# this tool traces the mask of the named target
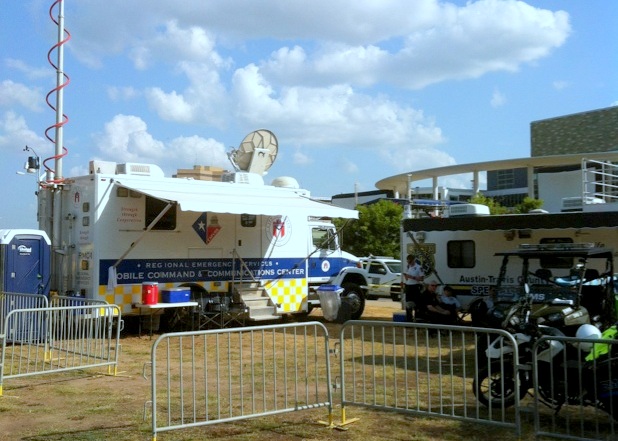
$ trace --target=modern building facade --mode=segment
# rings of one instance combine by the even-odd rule
[[[515,206],[527,196],[544,200],[544,208],[550,211],[559,211],[562,198],[581,196],[581,166],[584,159],[614,162],[618,162],[618,106],[531,122],[531,156],[526,158],[459,165],[414,171],[386,178],[376,183],[376,188],[393,191],[396,197],[411,197],[415,187],[414,182],[432,179],[432,199],[440,199],[438,178],[445,176],[472,173],[472,194],[481,193],[496,200],[505,206]],[[482,191],[479,186],[479,174],[484,172],[487,177],[487,188]]]

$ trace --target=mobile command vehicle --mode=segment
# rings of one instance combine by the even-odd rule
[[[276,157],[278,141],[272,132],[260,130],[248,135],[237,149],[228,155],[237,171],[224,173],[218,181],[165,176],[159,166],[148,164],[90,161],[88,175],[66,179],[59,185],[43,184],[38,194],[40,228],[50,235],[52,242],[52,290],[62,294],[102,300],[121,306],[123,317],[138,314],[145,286],[156,284],[158,292],[183,288],[202,309],[241,307],[249,320],[273,320],[286,314],[307,313],[319,304],[318,288],[326,284],[341,285],[353,318],[359,318],[364,310],[366,282],[363,269],[355,267],[358,259],[340,249],[337,234],[331,218],[358,218],[357,212],[312,200],[292,177],[276,178],[271,185],[264,185],[263,176]]]
[[[465,312],[469,310],[470,305],[488,295],[497,282],[496,268],[502,263],[496,253],[526,245],[544,245],[548,247],[553,245],[586,243],[618,250],[618,201],[614,187],[599,180],[595,188],[606,188],[605,193],[586,194],[578,198],[565,198],[562,212],[497,215],[490,215],[487,207],[475,204],[460,204],[428,210],[433,216],[421,215],[419,210],[411,210],[411,217],[403,219],[401,231],[402,258],[408,254],[416,255],[423,263],[427,272],[434,271],[440,282],[453,286]],[[545,258],[542,268],[558,273],[568,272],[570,265],[576,265],[577,261],[557,259],[553,261]],[[505,276],[505,284],[519,284],[520,273],[510,270]],[[590,260],[591,268],[603,274],[606,270],[603,262]],[[604,164],[604,178],[617,177],[616,173],[607,173],[613,164]],[[443,215],[435,215],[439,208],[443,208]],[[535,272],[539,267],[531,267],[530,271]]]

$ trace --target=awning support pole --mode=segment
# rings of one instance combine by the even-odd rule
[[[138,239],[131,243],[128,249],[124,253],[112,266],[112,268],[116,268],[124,259],[135,247],[143,238],[157,223],[167,212],[174,205],[172,202],[168,202],[168,204],[147,227]]]

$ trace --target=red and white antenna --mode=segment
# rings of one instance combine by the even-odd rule
[[[45,135],[47,139],[55,145],[55,152],[54,156],[48,158],[43,161],[43,165],[48,173],[47,183],[59,183],[63,181],[62,162],[62,158],[69,152],[63,144],[63,127],[70,119],[63,113],[63,95],[64,89],[70,82],[70,78],[63,72],[64,64],[64,45],[71,39],[71,35],[64,27],[64,0],[56,0],[51,6],[49,10],[49,15],[52,21],[57,25],[58,31],[57,43],[48,50],[48,61],[56,69],[56,87],[47,94],[46,99],[48,106],[54,110],[56,114],[56,123],[45,130]],[[58,5],[58,19],[53,18],[53,10]],[[51,57],[55,49],[57,52],[57,60],[55,64]],[[50,99],[53,94],[57,95],[55,105],[50,102]],[[46,164],[53,159],[55,161],[53,169]],[[50,133],[52,129],[55,129],[55,138],[51,137]]]

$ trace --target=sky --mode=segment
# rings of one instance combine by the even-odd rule
[[[199,164],[232,169],[228,154],[253,130],[268,129],[277,136],[279,147],[276,161],[263,180],[268,184],[276,177],[292,176],[315,197],[374,190],[376,182],[389,176],[435,167],[530,156],[530,122],[618,105],[618,3],[614,0],[481,0],[477,1],[395,0],[259,0],[193,1],[131,0],[63,0],[65,29],[72,35],[64,50],[64,73],[71,79],[64,89],[64,145],[68,151],[61,164],[64,178],[87,173],[90,160],[155,163],[168,175]],[[49,16],[53,0],[0,0],[0,167],[4,192],[0,191],[0,228],[36,228],[36,176],[23,174],[29,146],[42,160],[54,155],[55,145],[45,138],[45,130],[56,122],[55,112],[46,104],[46,95],[56,86],[56,69],[48,63],[48,52],[57,41],[57,27]],[[470,177],[456,175],[438,183],[448,187],[470,188]],[[53,7],[50,15],[58,19],[59,7]]]

